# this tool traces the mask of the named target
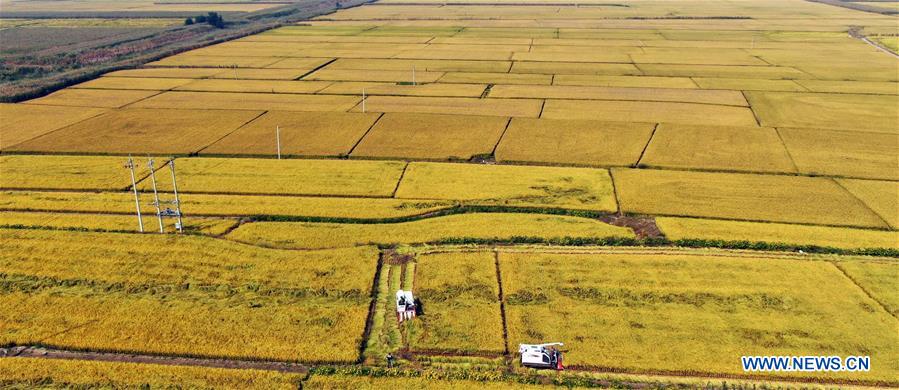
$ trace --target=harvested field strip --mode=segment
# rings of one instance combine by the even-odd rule
[[[193,236],[134,235],[113,233],[54,232],[31,230],[2,230],[4,285],[0,300],[6,329],[0,334],[3,343],[23,345],[39,344],[83,350],[135,352],[169,355],[305,361],[355,362],[367,314],[371,278],[376,267],[377,249],[366,247],[338,251],[302,252],[264,249]],[[331,331],[334,327],[346,330],[336,335]],[[68,255],[62,260],[56,255],[62,250]],[[52,249],[44,245],[49,239],[55,243]],[[223,338],[242,342],[221,343]]]
[[[197,216],[252,217],[317,220],[321,221],[372,222],[382,220],[405,219],[458,207],[455,201],[427,201],[342,197],[338,198],[318,197],[239,195],[183,194],[180,198],[183,211],[188,218],[188,223]],[[133,194],[129,192],[62,192],[0,191],[0,211],[42,211],[50,213],[61,213],[70,212],[133,215],[135,210]],[[152,203],[152,194],[141,193],[141,209],[145,216],[155,213]],[[165,194],[164,199],[172,198],[170,194]]]
[[[390,161],[292,160],[260,159],[189,158],[176,161],[179,192],[194,193],[257,194],[366,196],[371,197],[390,197],[406,163]],[[158,187],[162,191],[171,191],[171,181],[161,180]],[[139,187],[143,190],[149,189],[149,183],[142,183]]]
[[[41,212],[16,212],[4,211],[0,216],[0,226],[11,228],[40,228],[66,230],[106,231],[117,232],[139,232],[139,225],[135,215],[109,215]],[[192,217],[184,221],[184,230],[188,232],[210,235],[218,235],[224,233],[237,224],[237,219],[203,218]],[[141,216],[145,232],[159,232],[159,225],[154,209],[154,214],[148,213]],[[168,218],[163,221],[164,229],[170,232],[175,231],[175,220]]]
[[[78,89],[103,89],[126,90],[141,90],[160,91],[169,90],[184,85],[193,81],[191,78],[152,78],[130,77],[103,77],[72,86],[71,88]]]
[[[497,85],[491,91],[490,96],[496,98],[519,98],[608,100],[643,101],[694,103],[745,107],[748,105],[741,93],[734,91],[683,89],[642,88],[599,87],[589,86],[540,86],[536,85],[520,86]]]
[[[610,237],[635,238],[630,229],[610,225],[594,220],[574,217],[533,214],[474,213],[472,214],[452,215],[396,224],[344,224],[322,223],[261,222],[244,224],[226,236],[230,239],[259,246],[292,249],[311,249],[345,247],[373,244],[384,245],[430,243],[467,239],[505,241],[518,237],[538,237],[547,241],[558,238],[575,238],[598,239]]]
[[[400,112],[469,115],[483,115],[509,117],[539,117],[542,100],[532,99],[495,99],[461,98],[417,97],[374,96],[366,99],[367,112]],[[357,105],[352,111],[360,113],[361,107]]]
[[[546,254],[500,252],[502,278],[511,344],[536,340],[566,340],[568,366],[635,371],[710,373],[744,375],[723,357],[749,353],[801,354],[808,349],[823,348],[845,356],[861,344],[880,361],[896,361],[899,357],[892,318],[828,262],[716,257],[698,255]],[[779,375],[812,377],[822,381],[841,379],[892,382],[893,368],[885,368],[876,375],[853,373],[792,373]],[[844,319],[840,326],[823,326],[812,319],[821,316]],[[558,282],[548,287],[535,287],[548,278]],[[706,341],[711,337],[720,340],[712,345]]]
[[[751,110],[745,107],[722,106],[703,104],[668,102],[603,101],[579,100],[562,100],[548,99],[540,117],[550,119],[570,119],[633,122],[646,122],[719,125],[724,126],[756,126],[756,121]]]
[[[347,111],[353,107],[360,101],[360,97],[350,96],[280,94],[264,93],[231,93],[209,92],[166,92],[135,104],[131,107],[138,108],[202,109],[253,110],[253,111],[268,110],[297,111]]]
[[[61,359],[21,358],[0,359],[0,374],[5,385],[24,388],[56,386],[60,387],[101,388],[107,387],[124,388],[147,386],[154,388],[185,387],[200,388],[289,389],[295,389],[303,379],[306,374],[255,370],[175,366],[169,365]]]
[[[43,97],[27,101],[22,104],[58,106],[87,107],[104,108],[119,108],[137,102],[155,95],[160,91],[120,90],[70,89],[64,89]]]
[[[531,207],[551,207],[603,211],[617,211],[609,171],[598,169],[472,165],[460,164],[410,163],[396,194],[397,198],[458,200],[473,204]]]
[[[756,221],[859,227],[886,228],[886,223],[873,212],[830,179],[804,177],[675,171],[623,169],[612,169],[622,210],[628,213],[649,214],[671,216],[687,216]],[[759,194],[759,188],[768,189],[763,194]]]
[[[264,113],[260,111],[173,110],[158,109],[123,109],[112,111],[22,143],[10,149],[17,151],[69,153],[82,153],[189,154],[197,152]]]
[[[499,289],[493,253],[489,252],[452,253],[420,255],[414,264],[415,268],[413,292],[426,304],[424,313],[406,326],[410,350],[428,350],[451,351],[462,353],[503,353],[505,345],[499,299]]]
[[[657,217],[656,222],[667,238],[671,240],[711,240],[779,243],[793,245],[807,245],[848,249],[879,248],[899,248],[899,232],[817,226],[783,224],[688,218]]]
[[[106,111],[105,109],[93,108],[60,107],[18,104],[0,104],[0,116],[2,120],[0,124],[0,149],[6,150],[10,147],[20,143],[65,127],[98,115]]]

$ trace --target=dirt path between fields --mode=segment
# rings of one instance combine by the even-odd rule
[[[862,34],[860,28],[856,27],[848,29],[848,34],[852,37],[860,40],[876,48],[881,51],[886,53],[896,58],[899,58],[899,54],[895,53],[882,45],[871,40],[867,37]]]
[[[99,361],[112,362],[120,362],[203,367],[238,369],[254,369],[294,373],[305,373],[309,371],[307,366],[297,363],[259,361],[248,361],[228,359],[218,359],[179,357],[103,352],[86,352],[62,350],[49,348],[22,346],[15,346],[7,348],[0,348],[0,357],[19,357]]]

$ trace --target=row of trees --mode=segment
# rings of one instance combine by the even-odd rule
[[[206,23],[217,28],[225,28],[225,23],[221,15],[216,12],[210,12],[206,15],[197,16],[193,18],[189,17],[185,20],[185,25],[192,25],[196,23]]]

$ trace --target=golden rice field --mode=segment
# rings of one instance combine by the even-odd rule
[[[553,2],[539,0],[505,3],[380,0],[98,76],[24,102],[0,104],[0,344],[173,357],[215,357],[239,368],[239,360],[296,362],[310,374],[161,365],[79,360],[0,358],[0,387],[93,388],[466,388],[706,386],[724,381],[762,387],[898,386],[899,244],[899,88],[898,59],[858,36],[895,49],[896,16],[801,0]],[[871,355],[870,372],[746,373],[739,366],[742,355]],[[208,1],[119,4],[105,0],[0,2],[4,12],[205,11]],[[520,368],[517,345],[564,341],[566,373]],[[164,220],[168,234],[159,234],[147,158],[154,157],[162,207],[172,209],[175,190],[167,163],[173,157],[186,234],[174,235],[174,218]],[[162,25],[173,20],[54,19],[0,20],[3,26]],[[398,289],[414,291],[424,310],[412,322],[396,323],[393,296]],[[219,11],[251,12],[282,5],[229,1],[213,2]],[[388,352],[398,357],[399,371],[383,371]],[[137,201],[125,163],[134,155]],[[141,209],[145,233],[139,234],[135,208]]]

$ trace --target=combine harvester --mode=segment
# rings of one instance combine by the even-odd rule
[[[416,306],[414,297],[412,291],[398,290],[395,295],[396,297],[396,304],[397,318],[400,323],[404,321],[413,319],[416,315]]]
[[[538,345],[528,344],[519,344],[519,352],[521,355],[521,364],[526,367],[540,369],[545,369],[564,370],[562,352],[554,346],[564,346],[560,341],[555,343],[537,344]]]

